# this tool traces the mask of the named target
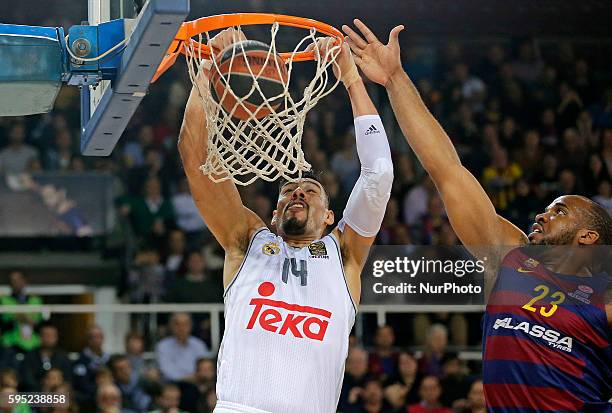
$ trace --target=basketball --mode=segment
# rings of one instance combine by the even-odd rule
[[[224,110],[240,120],[246,120],[252,117],[259,119],[264,118],[279,107],[281,102],[280,96],[283,92],[288,76],[287,69],[282,58],[276,54],[269,54],[270,46],[262,42],[250,40],[246,40],[235,43],[219,53],[220,57],[217,63],[217,68],[213,67],[210,82],[212,95],[216,102],[220,103]],[[252,90],[255,77],[260,90]],[[272,109],[261,105],[268,100]]]

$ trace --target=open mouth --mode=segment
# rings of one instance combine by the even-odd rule
[[[287,205],[286,210],[289,211],[295,212],[299,211],[304,210],[307,208],[307,204],[305,202],[301,201],[292,201]]]
[[[530,237],[534,236],[537,234],[543,234],[543,229],[541,225],[537,223],[534,223],[531,228],[532,232],[527,236]]]

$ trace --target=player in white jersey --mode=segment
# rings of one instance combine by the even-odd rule
[[[217,404],[214,412],[330,413],[336,411],[348,348],[348,339],[360,297],[360,273],[381,223],[390,193],[393,175],[390,151],[382,123],[358,73],[348,47],[344,45],[337,59],[340,69],[339,75],[349,94],[355,120],[357,149],[361,164],[361,173],[349,198],[341,221],[326,237],[327,227],[334,223],[334,213],[330,210],[327,194],[315,175],[307,175],[298,182],[281,184],[277,205],[272,218],[273,232],[266,227],[262,219],[243,205],[235,185],[230,179],[217,184],[200,172],[199,167],[205,162],[207,142],[206,122],[201,100],[196,89],[192,89],[187,105],[179,140],[179,149],[194,199],[209,228],[225,251],[224,275],[225,331],[218,357]],[[237,31],[228,28],[211,40],[212,47],[221,50],[242,38]],[[206,73],[199,73],[199,80],[206,88]],[[323,39],[319,45],[325,49],[331,44],[329,39]]]

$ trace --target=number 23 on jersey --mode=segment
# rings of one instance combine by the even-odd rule
[[[534,292],[538,294],[527,303],[522,306],[522,308],[528,311],[537,313],[539,308],[539,313],[545,317],[551,317],[557,310],[559,305],[565,301],[565,294],[560,291],[555,291],[550,294],[550,287],[540,284],[534,288]],[[533,306],[539,301],[544,299],[549,296],[552,300],[550,303],[550,309],[545,305]]]

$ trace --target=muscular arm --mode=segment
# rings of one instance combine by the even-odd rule
[[[248,238],[249,232],[255,225],[264,226],[263,222],[251,211],[246,208],[243,204],[235,184],[230,179],[216,184],[198,168],[206,161],[207,145],[208,140],[204,110],[197,89],[193,87],[187,105],[179,138],[179,150],[184,168],[190,187],[192,196],[199,210],[207,225],[217,240],[225,250],[235,248],[242,238]]]
[[[342,232],[338,231],[341,244],[343,248],[347,253],[348,264],[356,268],[357,280],[368,256],[369,250],[375,239],[375,236],[366,237],[359,234],[349,225],[345,225]],[[360,78],[347,89],[351,103],[354,118],[367,115],[379,115],[368,94],[363,82]]]
[[[450,222],[461,241],[465,246],[502,245],[517,245],[525,242],[526,237],[519,229],[504,219],[498,216],[488,196],[478,181],[461,163],[457,153],[448,136],[427,108],[407,74],[403,71],[391,78],[387,84],[387,89],[391,104],[399,124],[407,141],[434,182],[444,202]]]
[[[390,150],[381,120],[376,109],[369,96],[349,51],[348,45],[343,44],[338,60],[341,78],[348,92],[355,121],[355,131],[358,153],[361,165],[361,173],[352,191],[344,211],[344,215],[334,233],[340,240],[349,290],[355,302],[360,301],[360,274],[381,223],[389,196],[393,177]]]
[[[385,86],[397,120],[407,141],[434,182],[444,202],[451,224],[463,244],[467,246],[516,245],[526,242],[526,237],[520,230],[498,215],[484,190],[472,174],[462,165],[449,137],[428,110],[415,87],[401,66],[398,36],[403,27],[399,26],[392,30],[387,45],[383,45],[369,29],[360,20],[355,20],[355,24],[359,29],[363,38],[348,26],[343,26],[343,30],[349,35],[350,45],[357,56],[356,63],[370,79]]]
[[[179,138],[178,148],[189,184],[192,196],[209,229],[226,252],[226,266],[224,270],[224,286],[228,285],[244,255],[248,240],[253,232],[257,229],[265,226],[264,222],[254,213],[244,206],[235,185],[230,179],[216,184],[200,171],[200,166],[206,162],[208,139],[206,121],[202,99],[199,91],[208,86],[205,74],[201,71],[188,99]],[[232,41],[232,32],[226,32],[225,42]]]

